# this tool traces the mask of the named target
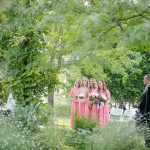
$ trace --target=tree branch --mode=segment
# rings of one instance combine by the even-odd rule
[[[118,19],[120,21],[124,21],[129,20],[134,18],[141,17],[145,18],[147,17],[143,15],[146,14],[150,14],[150,12],[149,12],[145,10],[145,11],[142,12],[136,15],[131,16],[127,18],[122,18]]]
[[[115,25],[113,26],[112,26],[105,31],[101,32],[101,35],[99,36],[104,36],[102,35],[106,34],[114,28],[117,26]]]
[[[120,21],[121,20],[117,20],[116,22],[119,27],[120,27],[121,31],[124,31],[124,29]]]
[[[124,29],[122,25],[121,21],[125,21],[135,18],[140,17],[150,19],[143,15],[146,13],[146,14],[150,13],[150,12],[149,12],[145,10],[145,11],[142,12],[136,15],[131,16],[127,18],[121,18],[116,20],[112,20],[112,22],[116,22],[116,23],[119,27],[121,30],[122,31],[124,31]]]

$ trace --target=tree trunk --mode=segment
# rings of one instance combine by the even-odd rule
[[[52,90],[48,97],[48,103],[49,107],[54,108],[54,90]]]
[[[49,119],[49,123],[50,125],[54,125],[54,88],[49,95],[48,98],[48,109]]]

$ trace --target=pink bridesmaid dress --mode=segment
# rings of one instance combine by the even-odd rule
[[[109,103],[107,102],[104,104],[103,102],[99,102],[101,103],[99,110],[99,125],[102,127],[108,123],[109,121]],[[110,99],[110,94],[108,90],[103,93],[100,94],[106,99]]]
[[[78,88],[74,87],[71,91],[69,95],[71,97],[73,97],[71,109],[70,118],[71,122],[70,123],[71,128],[74,128],[74,117],[77,112],[78,114],[78,104],[79,104],[78,100],[77,96],[78,98],[78,90],[79,92]]]
[[[100,100],[99,105],[100,105],[98,111],[98,115],[100,128],[101,127],[105,126],[104,125],[104,102],[101,102]]]
[[[96,121],[97,123],[98,119],[98,112],[97,105],[99,104],[93,104],[91,111],[91,120]],[[98,96],[97,90],[93,90],[91,94],[93,96]]]
[[[104,104],[104,124],[107,124],[109,121],[109,108],[110,110],[109,102],[106,102],[105,106]],[[107,89],[105,92],[105,95],[106,99],[110,100],[110,93]]]
[[[85,115],[85,104],[86,102],[84,92],[85,91],[81,92],[80,92],[78,96],[78,114],[80,118],[83,118]]]
[[[83,118],[84,117],[85,109],[85,104],[84,93],[80,93],[78,97],[78,114],[80,118]]]
[[[90,119],[91,113],[91,108],[90,110],[89,106],[91,102],[87,99],[85,105],[85,109],[84,116],[86,119]]]
[[[89,106],[92,102],[89,100],[88,99],[85,105],[85,117],[86,119],[90,119],[94,121],[97,121],[98,119],[98,115],[97,104],[93,104],[92,108],[89,108]],[[98,95],[97,90],[98,89],[94,89],[89,93],[88,97],[93,96],[97,96]]]

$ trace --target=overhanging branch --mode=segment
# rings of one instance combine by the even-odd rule
[[[145,11],[142,12],[136,15],[131,16],[126,18],[121,18],[117,20],[121,21],[125,21],[128,20],[139,17],[145,18],[147,17],[143,14],[150,14],[150,12],[149,12],[145,10]]]

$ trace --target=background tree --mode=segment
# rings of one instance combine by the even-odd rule
[[[45,14],[48,10],[48,6],[46,6],[46,1],[38,2],[40,1],[29,1],[23,0],[21,1],[13,1],[11,6],[7,12],[6,10],[6,17],[5,21],[1,23],[1,52],[2,56],[1,61],[2,64],[3,84],[6,90],[10,92],[13,92],[16,99],[22,103],[27,104],[31,102],[34,103],[38,103],[42,95],[47,94],[52,90],[57,82],[57,67],[53,66],[50,60],[49,55],[47,55],[47,44],[44,38],[44,33],[47,33],[47,28],[43,28],[43,24],[41,23]],[[46,27],[46,23],[44,26]]]
[[[9,60],[14,58],[15,55],[22,60],[16,59],[22,66],[19,70],[28,66],[25,58],[33,57],[35,69],[29,65],[32,72],[38,72],[39,77],[34,80],[39,81],[38,88],[41,87],[40,91],[40,95],[49,89],[53,88],[56,82],[52,82],[46,83],[47,80],[56,81],[51,79],[63,70],[70,74],[69,81],[73,76],[76,77],[78,72],[80,77],[84,75],[91,77],[91,76],[97,79],[105,79],[115,84],[113,85],[110,90],[115,91],[114,87],[119,83],[120,87],[119,94],[113,93],[120,96],[117,98],[124,97],[131,88],[124,90],[131,78],[141,73],[143,68],[139,68],[142,61],[141,53],[148,51],[150,46],[149,43],[149,9],[148,0],[140,1],[142,0],[132,1],[128,0],[124,1],[118,0],[107,1],[99,0],[88,1],[76,0],[71,1],[67,0],[63,1],[59,0],[39,2],[35,0],[31,1],[26,1],[22,0],[21,2],[15,1],[17,5],[13,5],[7,14],[7,19],[5,23],[5,27],[1,28],[2,32],[2,41],[1,47],[4,59],[3,60],[5,67],[4,66],[5,73],[10,71],[9,67],[11,66]],[[10,76],[12,73],[4,75],[9,83],[4,81],[6,87],[11,87],[9,85],[14,85]],[[44,73],[47,75],[52,75],[53,77],[45,78],[40,71],[49,69],[49,73]],[[18,89],[21,88],[17,85],[23,85],[18,78],[14,78]],[[30,48],[35,49],[34,56],[28,54]],[[12,70],[16,69],[13,73],[17,73],[16,65]],[[22,82],[29,86],[30,81],[28,82]],[[21,73],[25,73],[27,69],[23,69]],[[22,93],[28,93],[25,88]],[[27,98],[35,94],[31,93]],[[22,49],[26,50],[21,54]],[[10,13],[15,15],[10,17]],[[77,71],[74,75],[74,70],[79,70]],[[116,79],[116,84],[112,81]],[[17,50],[19,46],[19,52]]]
[[[68,77],[70,81],[75,77],[77,72],[74,73],[74,70],[80,70],[78,77],[83,76],[93,77],[97,79],[107,79],[111,91],[115,98],[119,100],[123,98],[130,102],[134,102],[138,99],[142,84],[143,72],[147,72],[148,68],[147,70],[142,64],[144,60],[145,63],[144,55],[142,56],[144,52],[149,50],[149,29],[150,25],[149,18],[149,6],[147,0],[141,1],[123,1],[119,0],[105,1],[93,0],[95,1],[89,1],[88,5],[79,0],[70,2],[66,0],[62,2],[59,1],[59,3],[55,2],[55,8],[59,7],[62,9],[56,12],[58,15],[65,18],[70,21],[72,28],[72,36],[67,42],[65,47],[73,50],[72,58],[69,57],[68,66],[69,70]],[[77,65],[72,70],[70,66],[71,66]],[[148,65],[145,67],[149,68]],[[73,59],[76,57],[78,59]],[[140,82],[135,82],[138,80]]]

